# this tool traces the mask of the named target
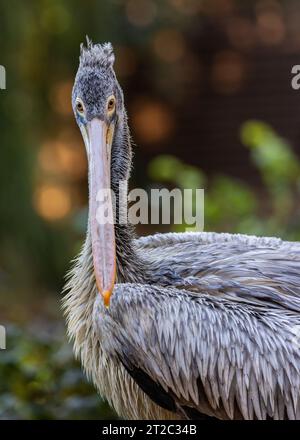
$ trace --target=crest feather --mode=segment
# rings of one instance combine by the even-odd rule
[[[92,40],[86,35],[86,46],[82,43],[80,46],[80,66],[93,67],[97,67],[112,68],[113,64],[114,64],[115,58],[112,45],[108,42],[109,43],[97,44],[93,44]]]

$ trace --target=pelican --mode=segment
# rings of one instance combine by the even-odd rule
[[[100,224],[97,220],[97,193],[104,189],[112,189],[117,196],[116,207],[127,210],[127,206],[118,206],[118,183],[129,178],[132,154],[131,141],[122,91],[113,69],[114,57],[111,43],[93,44],[89,39],[86,46],[81,45],[80,61],[72,93],[72,105],[86,148],[89,167],[89,216],[85,243],[70,272],[63,302],[69,337],[73,341],[75,355],[80,359],[86,374],[94,384],[101,396],[105,397],[120,417],[128,419],[200,419],[204,418],[233,419],[300,419],[300,245],[295,242],[288,242],[275,238],[222,233],[170,233],[136,238],[132,225],[122,224],[118,216],[119,209],[115,209],[115,222]]]

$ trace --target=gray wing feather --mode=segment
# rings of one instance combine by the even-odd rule
[[[219,297],[205,294],[199,295],[183,290],[136,284],[118,284],[115,289],[110,308],[105,309],[100,298],[95,301],[94,318],[99,334],[111,334],[101,342],[110,355],[119,358],[129,368],[140,368],[174,398],[179,412],[186,407],[193,408],[201,413],[222,418],[264,419],[268,417],[280,419],[284,418],[295,419],[300,418],[300,364],[299,341],[295,340],[294,328],[300,327],[300,317],[298,313],[280,308],[263,309],[260,305],[239,304]]]
[[[287,242],[271,237],[259,237],[236,234],[198,233],[185,233],[181,234],[172,233],[168,234],[158,234],[137,240],[136,245],[141,255],[146,252],[148,260],[161,271],[171,268],[181,279],[174,281],[173,285],[201,294],[218,295],[234,301],[273,305],[281,305],[292,310],[300,311],[300,244],[296,242]]]

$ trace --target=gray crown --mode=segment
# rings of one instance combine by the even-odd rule
[[[80,46],[80,67],[87,67],[96,68],[94,67],[103,68],[109,68],[113,66],[115,59],[111,43],[95,44],[86,36],[87,43],[86,48],[83,43]]]

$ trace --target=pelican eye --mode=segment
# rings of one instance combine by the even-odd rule
[[[83,102],[78,98],[77,97],[76,104],[76,109],[79,114],[84,114],[85,110]]]
[[[111,114],[115,111],[116,101],[114,96],[113,96],[109,97],[109,98],[107,102],[107,110],[109,114]]]

